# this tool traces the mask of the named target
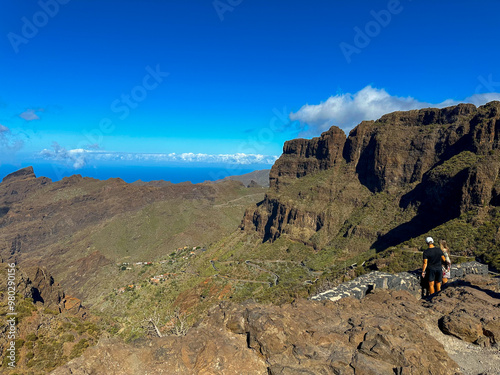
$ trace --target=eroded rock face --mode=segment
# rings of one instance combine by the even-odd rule
[[[32,167],[28,167],[7,175],[2,181],[2,189],[0,189],[0,218],[6,215],[9,211],[14,203],[21,201],[28,195],[42,188],[46,185],[52,182],[49,178],[44,177],[36,178]]]
[[[16,273],[16,291],[24,298],[31,298],[33,303],[46,309],[57,312],[68,312],[70,316],[85,318],[88,314],[87,309],[82,305],[82,301],[75,297],[67,295],[62,288],[59,283],[55,282],[53,276],[49,273],[45,267],[38,267],[18,267]],[[5,271],[7,264],[5,263],[0,263],[0,268]],[[0,282],[0,290],[6,290],[6,285]]]
[[[477,113],[476,106],[469,104],[461,104],[457,106],[441,109],[426,109],[403,112],[396,112],[385,115],[375,122],[363,122],[351,132],[347,141],[344,153],[347,163],[354,163],[361,182],[373,191],[382,191],[391,187],[396,187],[409,183],[421,181],[424,174],[440,161],[460,152],[473,147],[473,142],[469,140],[471,129],[470,121],[473,114]]]
[[[287,178],[299,178],[318,171],[332,168],[343,160],[342,155],[343,148],[346,141],[345,133],[337,127],[333,127],[329,130],[321,134],[320,138],[313,138],[312,140],[302,139],[297,139],[285,142],[283,149],[283,154],[273,166],[269,175],[270,187],[277,188],[282,182],[286,182]]]
[[[262,203],[256,208],[247,210],[241,225],[242,229],[258,232],[266,240],[274,240],[283,234],[318,248],[336,238],[359,238],[351,242],[366,249],[373,245],[377,248],[403,241],[395,235],[383,243],[374,243],[388,232],[387,227],[401,225],[417,218],[410,228],[417,228],[408,239],[471,210],[497,206],[500,200],[498,176],[500,169],[500,102],[493,102],[477,108],[469,103],[442,109],[426,109],[391,113],[375,121],[362,122],[345,137],[340,129],[333,127],[318,138],[293,140],[285,143],[283,154],[271,169],[270,180],[271,188]],[[405,227],[401,232],[408,232]]]
[[[33,168],[33,167],[30,166],[19,170],[12,173],[3,178],[2,182],[10,182],[8,181],[27,179],[36,178]]]

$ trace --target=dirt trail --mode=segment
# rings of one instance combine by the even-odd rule
[[[483,348],[473,344],[468,343],[450,335],[443,334],[436,326],[435,322],[428,322],[426,327],[428,332],[439,342],[443,345],[449,356],[452,359],[459,365],[464,375],[477,375],[481,374],[488,375],[495,375],[500,374],[500,350],[492,348]]]
[[[257,194],[246,195],[242,197],[240,197],[224,203],[222,204],[212,206],[214,207],[223,207],[228,206],[232,203],[245,199],[256,196],[261,196],[264,194],[260,193],[255,193]]]

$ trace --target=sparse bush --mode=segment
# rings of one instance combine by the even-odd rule
[[[73,334],[64,334],[62,337],[62,341],[65,342],[74,342],[75,340],[75,338]]]
[[[38,338],[35,333],[31,333],[26,336],[26,341],[32,341],[32,342],[37,340]]]
[[[72,349],[71,351],[70,358],[71,359],[75,358],[81,355],[85,349],[89,347],[89,343],[87,339],[81,339]]]

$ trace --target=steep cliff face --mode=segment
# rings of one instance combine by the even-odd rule
[[[424,232],[465,212],[476,209],[485,209],[499,204],[498,176],[500,165],[499,139],[500,121],[500,102],[492,102],[478,108],[468,103],[442,109],[425,109],[387,114],[376,121],[363,122],[351,131],[347,139],[341,129],[333,127],[318,138],[293,140],[285,143],[283,154],[270,171],[270,191],[256,209],[247,210],[241,225],[242,229],[260,232],[264,240],[274,240],[283,235],[319,248],[329,245],[342,245],[351,248],[367,249],[371,246],[382,247]],[[401,233],[387,241],[379,241],[399,226],[402,231],[411,228],[410,232],[400,237]]]
[[[374,192],[381,191],[395,187],[404,187],[406,184],[421,181],[424,174],[440,161],[458,153],[462,150],[470,149],[471,145],[467,138],[470,134],[471,127],[470,123],[471,117],[476,111],[475,106],[464,104],[459,106],[442,109],[430,109],[391,113],[374,122],[364,122],[350,132],[344,152],[345,157],[347,162],[353,164],[361,182]]]
[[[26,196],[37,191],[46,185],[51,183],[51,179],[44,177],[36,178],[32,167],[28,167],[7,175],[2,181],[2,185],[4,188],[0,190],[0,219],[7,214],[14,203],[21,201],[26,198]]]
[[[7,323],[8,313],[15,312],[16,360],[16,369],[12,372],[3,367],[1,373],[11,373],[39,375],[48,373],[54,368],[68,361],[68,357],[80,354],[86,346],[96,343],[100,333],[100,318],[95,317],[89,310],[81,305],[81,301],[66,294],[45,267],[16,267],[14,273],[8,263],[0,263],[0,272],[3,276],[8,274],[15,279],[15,287],[16,293],[13,306],[8,303],[12,301],[12,285],[8,285],[7,277],[0,278],[0,314],[5,317],[6,323],[2,325],[0,339],[0,352],[4,357],[8,355],[7,349],[12,338],[6,334],[9,326]],[[82,347],[83,342],[87,344]]]
[[[303,139],[298,139],[285,142],[283,150],[283,154],[274,165],[271,170],[269,178],[271,187],[275,188],[279,187],[281,182],[285,182],[289,178],[299,178],[318,171],[330,169],[339,164],[342,160],[342,151],[346,140],[344,132],[340,128],[334,127],[320,135],[322,136],[311,140]]]

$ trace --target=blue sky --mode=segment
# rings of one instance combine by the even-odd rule
[[[0,175],[27,165],[55,165],[60,172],[48,176],[54,178],[107,166],[101,177],[108,178],[113,165],[154,166],[176,165],[184,167],[215,166],[232,170],[236,164],[247,170],[269,167],[281,152],[284,141],[299,136],[312,137],[336,124],[347,131],[364,119],[374,119],[392,110],[451,105],[465,100],[478,105],[500,97],[499,45],[499,2],[400,0],[381,1],[207,0],[40,0],[4,0],[0,6]]]

